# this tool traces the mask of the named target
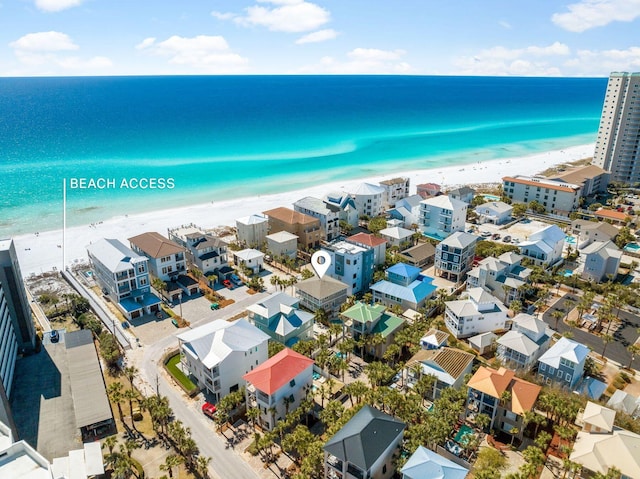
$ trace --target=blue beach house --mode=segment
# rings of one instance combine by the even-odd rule
[[[416,310],[424,306],[427,300],[431,298],[437,288],[433,283],[433,278],[421,274],[420,268],[404,263],[397,263],[386,270],[386,279],[375,283],[371,288],[373,295],[374,302],[378,302],[390,307],[394,305],[399,305],[405,310],[410,308]]]
[[[582,344],[564,337],[563,337],[539,358],[538,363],[538,375],[546,384],[550,384],[554,383],[562,387],[572,388],[579,382],[583,375],[585,362],[590,350]]]

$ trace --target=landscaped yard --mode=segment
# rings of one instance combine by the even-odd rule
[[[177,353],[168,359],[165,365],[170,374],[177,380],[188,393],[190,393],[196,389],[197,389],[197,385],[192,382],[180,369],[177,364],[180,362],[180,355],[181,354]]]

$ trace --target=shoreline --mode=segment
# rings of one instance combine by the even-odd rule
[[[304,189],[266,195],[261,195],[161,210],[127,216],[116,216],[96,224],[69,227],[66,232],[66,255],[67,265],[87,259],[86,246],[102,238],[116,238],[128,244],[127,238],[149,231],[155,231],[166,236],[168,228],[192,223],[204,228],[211,228],[226,225],[235,227],[235,219],[281,206],[292,208],[292,203],[305,196],[322,197],[333,191],[354,191],[362,182],[377,183],[383,180],[401,176],[410,178],[410,194],[415,194],[417,184],[431,182],[441,184],[444,189],[465,185],[488,183],[501,183],[502,176],[519,174],[534,175],[556,165],[591,157],[594,150],[594,143],[520,157],[498,159],[474,163],[392,173],[361,179],[324,183]],[[14,238],[23,277],[62,268],[62,229],[38,233],[23,234]]]

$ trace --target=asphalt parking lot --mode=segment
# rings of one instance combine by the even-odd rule
[[[67,456],[70,450],[82,448],[82,444],[79,430],[76,426],[74,407],[69,376],[64,334],[62,331],[58,343],[51,343],[47,333],[43,340],[43,347],[39,353],[18,359],[14,376],[14,382],[12,390],[11,405],[20,440],[24,439],[50,461],[57,457]]]

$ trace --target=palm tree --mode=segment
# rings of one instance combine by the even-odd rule
[[[249,407],[246,412],[246,415],[255,431],[255,429],[257,424],[257,422],[260,416],[260,412],[259,408],[253,407]]]
[[[119,414],[120,419],[124,424],[122,408],[121,404],[123,400],[122,385],[120,382],[114,382],[108,387],[107,391],[110,398],[117,406]]]
[[[108,437],[104,440],[102,447],[107,447],[109,451],[109,454],[112,454],[114,448],[117,443],[117,436],[113,435]]]
[[[515,427],[513,427],[509,432],[509,433],[511,436],[511,446],[513,446],[513,443],[516,435],[518,435],[520,431],[519,428]]]
[[[139,371],[136,367],[132,365],[133,366],[125,367],[124,372],[125,377],[129,380],[131,388],[134,388],[133,382],[134,380],[137,376],[139,372]]]
[[[135,430],[135,423],[133,415],[133,400],[139,400],[140,396],[136,389],[128,389],[122,394],[123,399],[128,401],[129,405],[131,420],[132,426]]]
[[[491,417],[488,415],[484,413],[479,413],[475,418],[475,422],[479,429],[483,431],[486,431],[489,426],[491,422]]]
[[[551,314],[555,321],[554,328],[556,331],[558,328],[558,326],[559,320],[563,318],[564,317],[564,313],[560,310],[554,310]]]
[[[169,473],[169,477],[173,479],[173,469],[178,466],[184,462],[183,458],[179,456],[174,454],[170,454],[165,458],[165,462],[159,466],[159,470],[166,471]]]
[[[602,357],[604,360],[605,354],[605,353],[608,343],[612,342],[614,340],[613,336],[606,334],[602,336],[602,339],[604,346],[603,345]]]
[[[636,354],[640,353],[640,345],[635,344],[631,344],[631,345],[627,347],[627,349],[631,355],[629,363],[627,367],[628,370],[631,370],[633,360],[634,360]]]
[[[207,479],[209,476],[208,474],[209,464],[211,461],[211,457],[199,456],[196,460],[196,466],[195,468],[198,475],[203,479]]]

